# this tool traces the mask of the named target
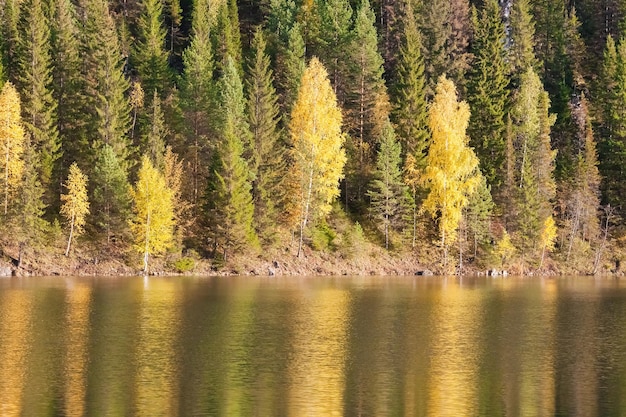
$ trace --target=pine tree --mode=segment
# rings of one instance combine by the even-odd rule
[[[344,137],[341,131],[341,112],[338,106],[325,69],[317,58],[312,58],[303,76],[300,89],[291,116],[289,128],[290,137],[293,145],[291,159],[290,175],[293,179],[295,195],[292,195],[298,205],[297,211],[300,233],[298,256],[302,253],[303,238],[309,224],[313,220],[325,219],[331,209],[331,203],[339,195],[338,182],[341,178],[346,159],[343,147]]]
[[[479,177],[476,172],[478,165],[478,160],[468,143],[466,131],[470,115],[467,103],[457,101],[457,95],[453,82],[442,75],[438,83],[435,97],[429,111],[429,126],[432,133],[432,141],[428,151],[426,168],[423,180],[427,186],[429,191],[426,199],[423,204],[422,209],[438,219],[441,244],[443,251],[443,266],[447,269],[447,259],[448,247],[456,239],[463,208],[467,205],[469,196],[474,192],[479,182]]]
[[[82,172],[75,162],[70,166],[68,177],[64,186],[68,193],[60,195],[62,204],[60,212],[66,219],[69,224],[70,230],[65,255],[67,257],[70,251],[72,240],[77,236],[82,234],[86,219],[86,215],[89,214],[89,203],[87,193],[87,184],[88,178]]]
[[[161,101],[156,90],[153,92],[152,107],[150,117],[150,121],[148,126],[144,143],[144,150],[143,154],[149,157],[153,165],[158,169],[162,171],[164,168],[164,158],[166,146],[166,138],[168,133],[168,129],[165,125],[163,112],[161,109]]]
[[[242,85],[234,61],[228,58],[224,74],[219,83],[220,99],[220,121],[219,136],[212,153],[205,203],[205,208],[209,238],[214,254],[219,248],[225,260],[232,251],[238,251],[245,247],[255,247],[258,241],[253,226],[253,218],[254,210],[251,191],[251,173],[243,154],[249,149],[251,137],[245,115],[245,104]]]
[[[427,106],[425,90],[424,61],[421,50],[422,46],[420,34],[416,24],[415,15],[411,3],[407,1],[403,43],[400,49],[400,57],[397,67],[396,86],[393,96],[393,108],[392,117],[396,127],[396,133],[403,147],[404,153],[413,155],[418,167],[423,168],[429,139]]]
[[[556,186],[553,176],[555,152],[551,149],[550,138],[550,129],[555,120],[555,116],[548,113],[549,99],[536,73],[530,68],[522,76],[519,94],[512,108],[512,115],[516,165],[516,181],[519,186],[516,199],[516,219],[519,243],[523,249],[532,249],[538,240],[544,223],[548,217],[552,215],[552,200],[555,196]]]
[[[504,48],[505,32],[500,7],[497,0],[486,0],[480,13],[473,9],[472,17],[474,29],[474,38],[472,44],[474,59],[467,83],[468,95],[468,101],[471,111],[470,123],[468,129],[471,144],[479,158],[482,171],[487,180],[488,184],[498,191],[505,176],[504,168],[505,164],[506,143],[505,136],[505,116],[507,111],[508,97],[508,68],[505,58],[506,53]]]
[[[45,192],[45,201],[48,206],[57,202],[58,196],[58,187],[54,182],[52,177],[56,162],[59,157],[60,140],[58,135],[56,113],[56,103],[52,94],[52,73],[50,24],[41,0],[29,0],[24,4],[20,21],[19,70],[17,86],[22,98],[22,112],[24,125],[39,159],[37,165],[38,175]]]
[[[351,141],[349,148],[351,152],[350,165],[347,170],[346,200],[349,204],[354,200],[361,203],[364,198],[366,189],[373,167],[375,138],[381,131],[382,125],[389,115],[389,102],[383,77],[383,60],[378,50],[378,43],[375,22],[375,17],[368,0],[363,0],[356,14],[350,49],[351,71],[346,108],[346,127],[350,135]],[[349,192],[351,186],[355,192]]]
[[[536,68],[537,64],[534,48],[535,25],[531,14],[529,0],[517,0],[513,2],[510,14],[510,32],[509,61],[511,64],[511,69],[514,74],[521,75],[530,67]]]
[[[305,59],[305,52],[306,50],[300,24],[295,23],[288,33],[288,42],[282,57],[282,66],[283,70],[278,75],[278,82],[282,100],[282,106],[283,113],[290,114],[294,102],[297,96],[300,85],[300,82],[306,66]]]
[[[132,163],[130,159],[132,153],[131,144],[127,136],[130,126],[130,106],[126,95],[129,85],[124,73],[124,57],[121,51],[114,20],[109,11],[108,3],[104,0],[84,0],[83,10],[84,62],[83,68],[86,84],[88,120],[87,133],[92,142],[92,149],[99,150],[105,144],[110,146],[115,153],[118,161],[126,171],[131,168]],[[94,212],[99,210],[94,200]],[[93,160],[97,159],[99,155],[92,155]],[[91,175],[92,180],[97,180]]]
[[[380,141],[380,147],[377,154],[376,167],[367,195],[371,198],[370,212],[377,221],[378,227],[382,229],[385,239],[385,248],[389,250],[390,232],[402,228],[406,212],[410,205],[410,198],[407,187],[403,181],[401,167],[401,144],[396,141],[394,132],[390,122],[387,122],[383,128]]]
[[[242,57],[241,40],[239,30],[239,24],[237,4],[236,0],[226,0],[219,6],[216,24],[212,35],[214,38],[213,44],[214,46],[216,66],[219,74],[223,74],[229,56],[233,60],[238,71],[241,77],[242,71]]]
[[[2,14],[0,23],[2,23],[2,51],[3,65],[5,69],[8,80],[15,82],[19,72],[17,55],[19,47],[19,41],[20,37],[18,27],[21,0],[8,0],[2,3]]]
[[[269,57],[266,53],[266,45],[262,30],[258,28],[255,34],[252,46],[254,54],[248,70],[249,75],[247,84],[248,96],[248,114],[253,146],[250,168],[255,175],[252,192],[255,211],[254,221],[258,235],[271,239],[276,230],[283,191],[282,183],[286,170],[284,144],[281,139],[281,132],[279,128],[280,118],[276,92],[273,85],[273,78]]]
[[[350,44],[352,18],[353,12],[352,8],[348,0],[328,0],[322,4],[320,13],[321,15],[321,28],[320,32],[321,52],[319,58],[325,65],[329,73],[330,80],[335,92],[339,104],[342,106],[346,99],[347,82],[349,74],[349,70],[345,56]]]
[[[24,169],[25,132],[21,122],[21,107],[19,95],[12,83],[8,82],[4,84],[0,94],[0,140],[1,150],[0,167],[2,174],[2,188],[3,212],[6,217],[9,211],[9,206],[13,206],[12,202],[22,181],[22,176]]]
[[[171,247],[173,238],[174,216],[174,211],[171,191],[167,186],[165,178],[159,170],[153,166],[148,157],[144,155],[138,175],[138,180],[131,192],[134,203],[134,216],[130,225],[133,236],[134,246],[143,256],[143,271],[146,275],[149,271],[149,256],[162,253]]]
[[[65,178],[71,162],[76,161],[85,166],[88,162],[88,139],[85,132],[85,125],[83,113],[86,105],[83,95],[85,86],[81,71],[82,61],[79,55],[80,51],[80,39],[75,7],[70,0],[59,0],[55,2],[54,19],[52,23],[52,58],[55,63],[53,73],[53,95],[57,105],[57,123],[61,146],[60,151],[61,157],[59,170],[56,174],[56,178]]]
[[[112,147],[105,144],[97,151],[97,158],[91,176],[90,199],[92,203],[91,218],[88,223],[94,227],[94,232],[98,235],[104,236],[107,245],[118,241],[123,241],[127,231],[127,220],[129,215],[131,203],[129,195],[130,186],[128,182],[127,172]]]
[[[207,176],[206,166],[208,161],[209,147],[209,138],[211,131],[214,87],[212,81],[214,65],[210,35],[212,18],[209,0],[195,0],[193,16],[191,42],[183,54],[184,72],[183,70],[181,91],[184,117],[187,129],[183,146],[177,151],[188,164],[190,172],[187,173],[187,197],[198,211],[199,201]]]
[[[163,23],[163,5],[162,0],[144,0],[142,4],[143,9],[139,19],[138,36],[136,41],[132,60],[143,88],[148,94],[147,108],[151,107],[152,93],[156,91],[159,98],[163,99],[171,87],[172,81],[172,74],[168,65],[169,59],[169,54],[166,48],[166,41],[167,31]]]

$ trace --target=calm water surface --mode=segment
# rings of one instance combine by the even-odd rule
[[[308,278],[67,278],[12,279],[0,280],[0,416],[134,416],[538,416],[626,416],[626,281],[587,278],[523,279],[393,277]]]

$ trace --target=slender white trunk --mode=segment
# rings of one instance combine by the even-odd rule
[[[143,259],[144,267],[144,271],[143,269],[144,274],[147,274],[148,272],[149,249],[149,242],[150,220],[150,213],[148,212],[146,223],[145,245],[144,250],[144,261]]]
[[[72,215],[70,227],[70,232],[66,249],[65,254],[66,257],[68,257],[73,237],[73,233],[75,220],[75,216],[73,215]]]

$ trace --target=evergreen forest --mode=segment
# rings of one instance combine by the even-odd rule
[[[235,256],[256,257],[274,251],[299,259],[319,252],[347,260],[373,250],[416,259],[439,272],[495,268],[525,273],[559,271],[594,273],[617,270],[626,252],[626,100],[626,2],[601,0],[54,0],[0,0],[0,213],[1,247],[14,258],[35,250],[63,256],[119,257],[148,271],[151,258],[167,259],[183,272],[200,258],[222,266]]]

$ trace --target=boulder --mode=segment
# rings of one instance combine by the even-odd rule
[[[432,276],[434,275],[433,272],[427,269],[423,270],[420,270],[415,272],[415,275],[422,276]]]

